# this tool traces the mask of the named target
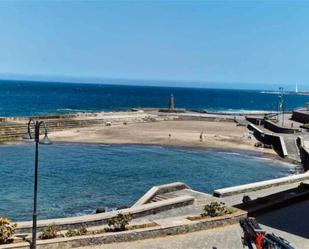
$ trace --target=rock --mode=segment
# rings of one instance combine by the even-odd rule
[[[106,212],[106,208],[96,208],[96,214],[101,213],[105,213]]]

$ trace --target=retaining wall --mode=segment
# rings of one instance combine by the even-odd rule
[[[113,123],[132,122],[130,121],[139,122],[149,122],[152,115],[144,114],[138,114],[133,112],[131,113],[119,113],[119,115],[114,115],[109,113],[99,114],[101,113],[96,114],[94,113],[74,115],[64,115],[42,116],[34,117],[35,120],[44,120],[46,124],[49,131],[58,131],[66,129],[85,127],[96,125],[106,125],[108,121]],[[10,117],[8,118],[3,118],[2,122],[0,122],[0,142],[4,142],[18,140],[22,139],[23,135],[27,132],[27,125],[30,118],[20,117]]]
[[[264,125],[264,118],[258,117],[252,117],[246,116],[246,120],[251,123],[257,125]]]
[[[152,188],[143,195],[132,207],[143,205],[149,202],[155,195],[167,193],[181,190],[186,189],[190,189],[190,187],[185,184],[181,182],[176,182],[174,183],[166,184],[152,187]]]
[[[248,124],[247,128],[252,131],[253,131],[253,135],[254,135],[256,139],[264,144],[271,145],[278,155],[283,158],[287,156],[288,155],[284,140],[281,136],[274,135],[263,132],[263,131],[252,124]]]
[[[309,123],[309,112],[306,111],[306,109],[298,109],[300,110],[296,110],[292,112],[292,120],[294,120],[301,123]]]
[[[272,131],[272,132],[281,133],[292,134],[300,132],[300,130],[295,128],[289,128],[280,126],[268,120],[264,120],[264,127]]]
[[[247,212],[239,210],[235,213],[221,217],[207,218],[196,221],[189,221],[184,217],[178,222],[161,225],[159,224],[155,227],[112,233],[106,233],[94,235],[86,235],[82,236],[58,238],[46,240],[37,240],[37,249],[54,249],[59,248],[66,249],[94,245],[100,245],[105,246],[103,244],[123,242],[167,236],[171,235],[175,235],[199,231],[228,225],[237,224],[241,218],[245,218],[247,216]],[[0,249],[18,248],[21,249],[29,249],[29,243],[21,242],[21,243],[2,245],[0,245]],[[118,248],[122,248],[120,244]]]
[[[172,209],[185,206],[190,205],[194,202],[194,197],[186,195],[181,196],[158,202],[150,203],[120,210],[103,213],[71,217],[54,219],[39,220],[37,226],[38,231],[51,224],[53,224],[61,230],[72,229],[77,229],[83,224],[87,226],[97,226],[106,224],[110,218],[115,217],[119,213],[125,214],[129,214],[133,219],[138,218]],[[16,233],[27,233],[31,232],[32,225],[32,221],[26,221],[24,222],[17,222],[17,226]]]
[[[213,117],[197,116],[190,116],[180,115],[176,118],[179,120],[183,120],[196,121],[210,121],[217,122],[235,122],[234,118],[228,117]]]
[[[300,154],[300,158],[303,165],[303,167],[305,171],[309,170],[309,151],[304,145],[304,141],[303,143],[302,137],[299,136],[296,140],[297,145],[299,149]]]
[[[293,175],[285,177],[269,180],[263,181],[247,184],[231,187],[220,189],[215,190],[214,192],[214,196],[221,197],[237,195],[237,194],[266,189],[271,187],[283,185],[297,182],[301,182],[309,179],[309,173],[302,173],[304,174]]]

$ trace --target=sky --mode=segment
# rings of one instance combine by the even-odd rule
[[[309,88],[309,1],[192,1],[188,2],[182,1],[109,1],[52,1],[20,1],[0,2],[0,79],[29,79],[98,82],[109,80],[113,82],[131,82],[137,81],[143,84],[208,87],[225,85],[230,88],[276,88],[281,85],[293,87],[297,82],[300,89]]]

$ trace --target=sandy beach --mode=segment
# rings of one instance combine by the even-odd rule
[[[248,131],[246,127],[240,126],[236,126],[236,123],[230,122],[198,121],[188,121],[178,120],[176,121],[137,122],[125,124],[121,123],[109,126],[99,125],[90,127],[66,130],[51,133],[51,137],[52,141],[65,142],[92,143],[117,144],[141,144],[164,145],[195,147],[211,148],[234,149],[256,151],[267,153],[274,154],[273,150],[253,147],[256,141],[254,138],[248,140]],[[202,131],[202,141],[200,138]]]

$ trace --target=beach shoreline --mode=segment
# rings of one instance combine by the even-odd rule
[[[99,144],[124,144],[170,146],[203,149],[217,149],[229,151],[248,151],[262,153],[277,159],[281,158],[271,149],[260,148],[253,146],[257,141],[254,137],[248,138],[248,131],[246,127],[238,126],[234,122],[212,121],[173,120],[163,120],[152,122],[134,122],[126,124],[122,123],[113,124],[110,126],[97,125],[89,127],[77,128],[53,132],[50,134],[50,138],[56,142],[80,143]]]
[[[245,116],[241,116],[214,114],[200,114],[192,112],[178,113],[172,113],[166,112],[162,113],[155,109],[149,110],[141,110],[126,112],[116,112],[80,113],[75,115],[53,116],[43,116],[38,118],[47,122],[47,128],[49,131],[49,136],[52,141],[58,143],[71,143],[90,144],[149,145],[166,146],[196,149],[210,149],[235,152],[240,151],[247,153],[257,153],[262,157],[269,158],[290,163],[287,159],[282,159],[272,148],[264,148],[255,146],[258,141],[250,134],[246,124]],[[14,122],[21,126],[28,122],[26,117],[21,118],[11,118],[6,122]],[[4,144],[16,143],[18,139],[12,139]],[[70,125],[74,120],[75,126]],[[64,119],[67,123],[63,122]]]
[[[197,151],[212,151],[214,152],[243,154],[249,157],[256,158],[263,160],[268,160],[280,162],[281,164],[291,168],[295,169],[295,173],[299,173],[296,166],[300,166],[293,161],[288,161],[284,160],[280,157],[274,152],[268,150],[266,151],[261,150],[232,148],[231,147],[225,148],[206,146],[192,146],[177,144],[160,144],[138,143],[110,143],[88,142],[76,142],[56,141],[52,141],[58,144],[64,144],[71,145],[69,144],[84,145],[91,145],[114,146],[150,146],[177,149]]]

